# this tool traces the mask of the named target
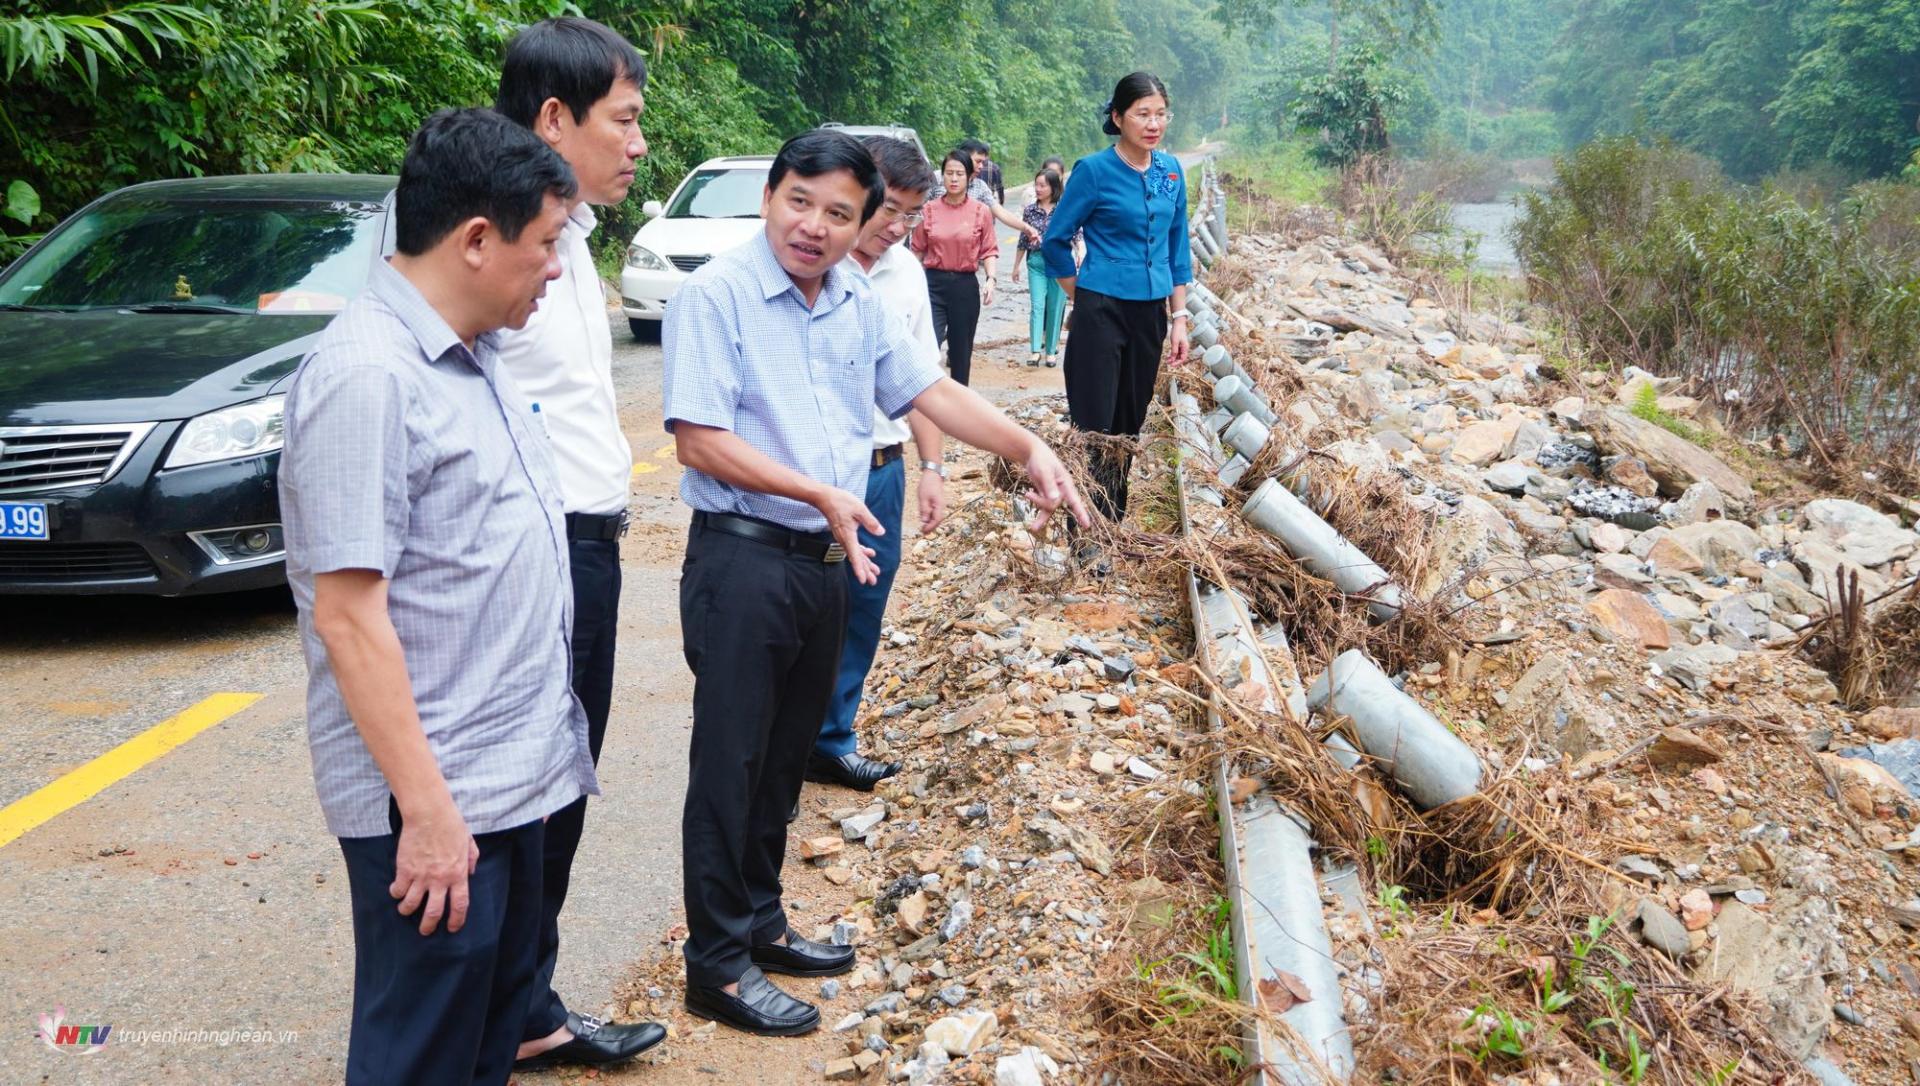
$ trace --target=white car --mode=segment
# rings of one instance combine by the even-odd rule
[[[713,256],[743,244],[763,227],[759,210],[773,156],[720,157],[703,162],[681,182],[665,205],[651,200],[642,206],[649,219],[630,244],[621,278],[622,307],[636,339],[656,338],[666,305],[689,275]]]

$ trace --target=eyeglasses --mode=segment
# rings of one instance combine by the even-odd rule
[[[910,228],[915,228],[925,220],[925,211],[904,212],[896,206],[889,204],[883,204],[880,210],[892,221],[897,221]]]
[[[1169,111],[1162,111],[1150,113],[1146,111],[1136,111],[1127,115],[1139,123],[1157,122],[1163,125],[1170,121],[1171,115]]]

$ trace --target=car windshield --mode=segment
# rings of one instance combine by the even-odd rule
[[[666,214],[670,218],[719,218],[758,217],[769,172],[767,165],[747,168],[705,169],[698,171],[682,186]]]
[[[380,208],[352,203],[130,199],[112,201],[67,223],[0,281],[0,304],[62,310],[129,307],[154,312],[337,313],[363,287],[380,242]]]

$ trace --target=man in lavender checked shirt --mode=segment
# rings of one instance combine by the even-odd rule
[[[974,393],[941,374],[935,361],[881,305],[864,276],[841,265],[887,194],[869,149],[843,132],[817,130],[789,139],[771,165],[763,202],[764,232],[692,273],[669,307],[664,328],[665,417],[684,467],[680,495],[693,509],[680,592],[684,654],[695,677],[689,784],[682,824],[688,1010],[757,1035],[795,1035],[818,1028],[818,1009],[770,983],[765,973],[826,977],[852,969],[853,948],[817,944],[794,931],[780,898],[787,820],[834,687],[847,620],[849,577],[870,587],[881,573],[859,533],[885,534],[865,503],[875,408],[894,420],[915,409],[946,434],[1025,464],[1042,518],[1063,505],[1085,524],[1085,509],[1057,455]]]
[[[562,267],[555,252],[578,188],[567,163],[527,130],[488,109],[436,113],[414,137],[402,166],[394,206],[397,251],[326,330],[291,382],[278,483],[287,536],[288,567],[308,669],[308,729],[317,791],[329,830],[341,839],[352,905],[355,971],[346,1083],[457,1086],[508,1083],[535,984],[542,902],[543,819],[597,789],[584,711],[569,687],[572,596],[559,487],[547,441],[496,356],[496,330],[523,326]]]

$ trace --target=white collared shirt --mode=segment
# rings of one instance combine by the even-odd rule
[[[910,336],[921,348],[924,355],[939,367],[939,348],[935,334],[925,271],[919,259],[902,243],[888,249],[874,264],[871,270],[863,270],[851,254],[845,262],[871,281],[883,307],[891,319],[904,321]],[[875,450],[911,441],[911,430],[905,419],[891,420],[876,409],[872,441]]]
[[[570,513],[611,514],[627,508],[632,467],[631,449],[621,429],[611,371],[612,341],[604,295],[587,242],[598,221],[590,205],[577,204],[562,232],[559,246],[563,275],[549,283],[536,311],[523,329],[502,331],[498,358],[528,400],[535,404],[550,439],[565,511]]]

